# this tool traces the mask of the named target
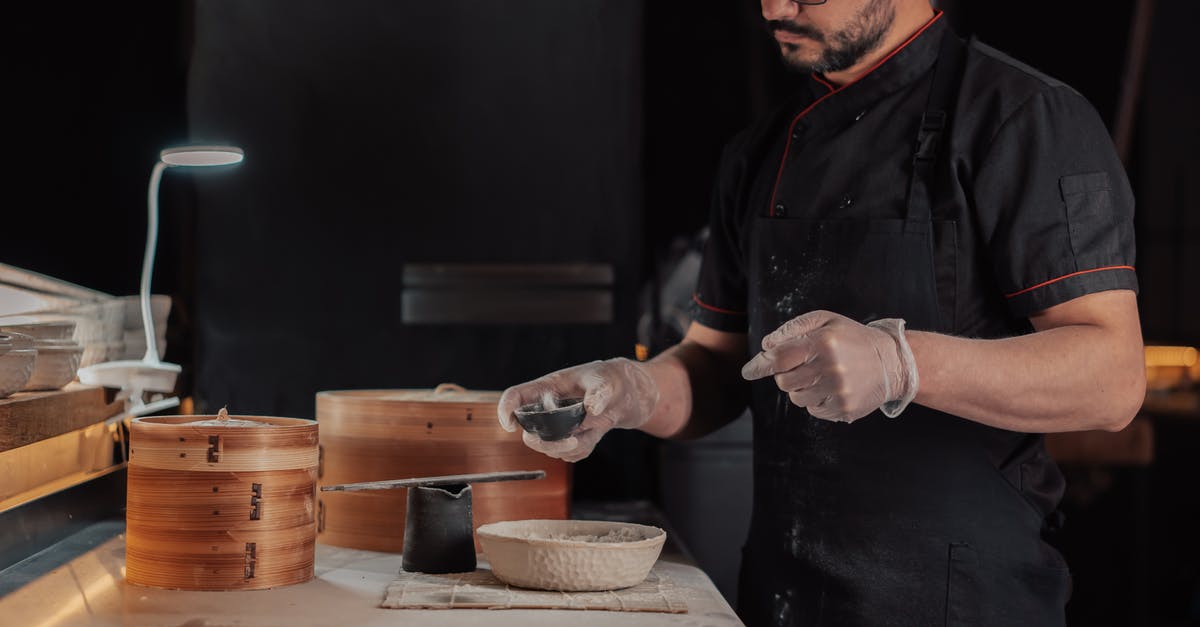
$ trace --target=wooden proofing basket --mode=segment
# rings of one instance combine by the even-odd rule
[[[127,499],[126,578],[130,583],[163,588],[193,590],[240,590],[269,588],[308,581],[314,573],[316,479],[319,455],[317,422],[293,418],[230,416],[231,423],[248,421],[262,426],[220,426],[215,416],[142,417],[132,420]]]
[[[496,415],[499,392],[470,391],[445,383],[434,390],[375,390],[319,392],[316,399],[316,415],[321,427],[322,467],[320,485],[327,485],[393,479],[520,470],[546,470],[547,476],[540,480],[473,484],[473,527],[497,521],[524,519],[562,519],[567,517],[569,497],[569,464],[529,449],[523,444],[520,432],[508,433],[499,426]],[[319,497],[318,541],[335,546],[390,552],[402,552],[407,489],[351,492],[321,492]]]

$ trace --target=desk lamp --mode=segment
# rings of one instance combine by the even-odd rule
[[[237,164],[245,158],[242,149],[236,146],[188,146],[164,149],[152,171],[148,193],[148,225],[140,288],[140,303],[147,351],[142,359],[105,362],[80,369],[78,374],[81,383],[122,389],[117,398],[125,398],[127,412],[133,416],[148,414],[179,405],[179,400],[175,397],[147,402],[144,393],[168,393],[173,391],[181,365],[160,361],[150,303],[150,288],[158,235],[158,198],[161,179],[165,169],[180,167],[207,167]]]

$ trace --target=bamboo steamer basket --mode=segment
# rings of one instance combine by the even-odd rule
[[[324,391],[316,395],[316,417],[321,426],[322,468],[319,485],[328,485],[405,478],[521,470],[546,470],[546,478],[539,480],[473,484],[473,528],[487,523],[518,519],[564,519],[568,515],[570,471],[568,463],[541,454],[524,446],[520,432],[508,433],[499,426],[496,415],[500,392],[470,391],[453,384],[441,384],[435,389]],[[320,492],[318,504],[318,542],[338,546],[386,552],[402,552],[407,489],[352,492]]]
[[[137,418],[131,422],[127,493],[126,580],[139,585],[182,590],[246,590],[270,588],[304,582],[313,577],[316,528],[315,493],[319,456],[317,423],[306,419],[229,415],[231,424],[246,420],[259,425],[233,426],[214,424],[217,416],[163,416]]]

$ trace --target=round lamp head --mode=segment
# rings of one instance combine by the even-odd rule
[[[241,148],[230,146],[184,146],[161,150],[160,157],[161,161],[170,166],[215,166],[236,164],[243,160],[244,154]]]

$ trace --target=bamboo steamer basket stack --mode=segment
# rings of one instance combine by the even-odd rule
[[[570,472],[568,463],[535,452],[523,444],[521,434],[505,432],[495,418],[500,392],[470,391],[449,383],[433,389],[326,391],[316,394],[316,417],[321,426],[322,469],[319,484],[326,485],[418,477],[520,470],[546,470],[546,477],[540,480],[473,484],[473,527],[492,522],[521,519],[564,519],[568,515]],[[329,545],[388,552],[402,552],[407,489],[353,492],[320,492],[318,506],[318,541]]]
[[[153,587],[190,590],[245,590],[269,588],[308,581],[314,574],[316,480],[319,460],[317,422],[293,418],[246,416],[229,416],[227,422],[215,416],[165,416],[139,418],[132,420],[127,494],[126,579],[131,583]]]

